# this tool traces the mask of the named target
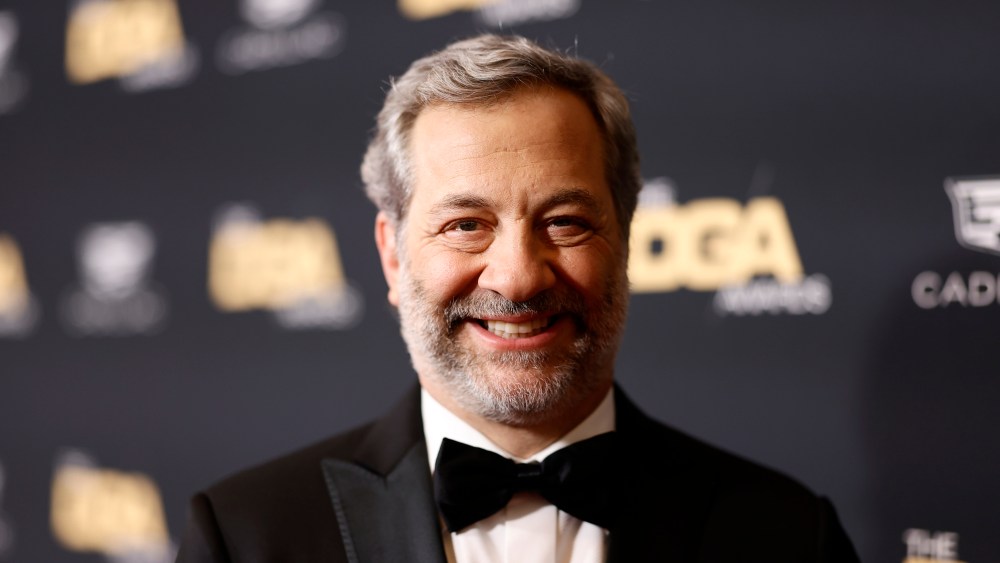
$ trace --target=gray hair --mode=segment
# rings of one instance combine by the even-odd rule
[[[414,62],[404,75],[392,81],[361,167],[361,174],[368,198],[398,226],[405,218],[412,191],[408,152],[409,135],[418,114],[429,105],[443,103],[491,105],[502,101],[523,86],[548,85],[565,89],[579,96],[591,110],[604,138],[605,167],[606,181],[611,189],[619,222],[626,241],[641,185],[638,153],[634,128],[625,96],[609,77],[590,62],[544,48],[523,37],[488,34],[452,43],[442,50]]]

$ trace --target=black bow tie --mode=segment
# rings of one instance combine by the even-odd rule
[[[616,470],[615,434],[611,432],[578,442],[555,452],[539,463],[517,463],[492,452],[447,439],[443,440],[436,463],[434,478],[435,497],[444,521],[451,532],[456,532],[503,509],[516,492],[535,491],[561,510],[581,520],[606,528],[612,526],[612,487],[616,481],[614,474]]]

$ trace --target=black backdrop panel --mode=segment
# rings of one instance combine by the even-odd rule
[[[996,359],[1000,260],[1000,34],[1000,9],[993,3],[602,2],[587,0],[511,1],[462,12],[445,0],[348,2],[332,0],[94,0],[87,2],[25,2],[0,2],[0,561],[169,561],[182,528],[189,494],[226,474],[362,422],[389,406],[414,380],[379,270],[371,235],[374,210],[363,196],[357,169],[389,76],[401,73],[413,58],[480,30],[516,31],[597,62],[626,90],[632,102],[646,179],[631,266],[635,292],[617,374],[628,394],[653,415],[700,437],[796,476],[833,500],[865,561],[900,561],[908,557],[981,563],[999,558],[1000,382]]]

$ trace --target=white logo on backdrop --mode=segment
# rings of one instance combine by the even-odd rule
[[[122,89],[131,93],[136,93],[153,90],[179,87],[188,83],[192,80],[200,66],[200,55],[197,49],[190,43],[185,43],[184,47],[167,57],[148,63],[141,68],[129,74],[121,76],[119,80]]]
[[[271,29],[291,26],[302,20],[319,6],[319,0],[243,0],[240,4],[240,13],[248,21],[260,29]]]
[[[488,3],[480,7],[477,15],[479,20],[484,24],[496,27],[501,27],[536,21],[550,21],[568,18],[574,15],[580,7],[580,0],[501,0],[494,2]]]
[[[902,563],[963,563],[958,558],[958,548],[959,536],[956,532],[942,531],[932,532],[928,530],[912,528],[905,531],[902,538],[906,546],[907,555]]]
[[[80,287],[71,291],[63,301],[63,321],[73,333],[84,335],[127,335],[152,333],[162,327],[167,311],[167,302],[162,290],[150,282],[149,277],[155,252],[155,239],[151,230],[146,224],[136,221],[100,223],[87,226],[78,239],[77,252],[81,281]]]
[[[15,110],[26,94],[28,87],[28,82],[24,75],[15,68],[14,59],[19,32],[18,22],[12,11],[0,11],[0,114],[8,113]]]
[[[968,249],[989,254],[1000,255],[1000,176],[971,178],[950,178],[945,181],[945,190],[952,204],[955,234],[959,244]],[[928,269],[916,275],[911,285],[911,297],[917,306],[924,309],[944,308],[953,305],[964,307],[980,308],[1000,303],[1000,273],[979,270],[966,273],[955,271],[945,274]]]
[[[249,25],[235,29],[225,34],[217,45],[216,58],[219,69],[229,74],[233,74],[299,64],[315,59],[330,58],[338,54],[343,48],[346,32],[346,22],[340,14],[330,11],[320,11],[321,0],[240,0],[240,14]]]
[[[951,179],[946,182],[946,189],[953,206],[956,236],[960,245],[973,250],[995,254],[1000,254],[1000,178],[979,178],[977,179]]]

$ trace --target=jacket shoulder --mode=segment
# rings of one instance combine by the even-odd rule
[[[681,470],[700,474],[701,478],[719,489],[735,493],[742,490],[766,490],[773,493],[781,491],[793,495],[815,496],[809,489],[797,480],[784,473],[705,442],[699,439],[654,421],[659,428],[659,433],[662,441],[671,444],[669,449],[659,461],[663,463],[677,465]]]
[[[749,460],[687,434],[652,418],[645,414],[626,398],[622,397],[618,404],[621,414],[618,420],[620,429],[626,438],[625,455],[633,456],[633,452],[642,452],[638,457],[648,466],[647,470],[665,477],[670,475],[687,482],[689,486],[697,483],[700,487],[710,487],[717,495],[726,492],[737,495],[740,491],[761,490],[814,497],[813,493],[796,480],[778,471]]]
[[[372,424],[356,428],[226,477],[193,498],[191,522],[200,522],[200,529],[188,532],[212,540],[190,541],[185,537],[185,544],[211,544],[213,551],[227,554],[223,560],[305,560],[334,559],[344,551],[338,525],[328,492],[321,463],[325,459],[350,459]]]
[[[640,452],[637,470],[641,477],[633,480],[626,501],[633,506],[661,507],[653,509],[654,517],[637,524],[649,533],[665,529],[683,530],[684,540],[677,541],[688,546],[684,559],[705,561],[858,561],[856,556],[830,502],[790,476],[707,443],[663,424],[636,410],[626,423],[631,430],[627,448]]]

